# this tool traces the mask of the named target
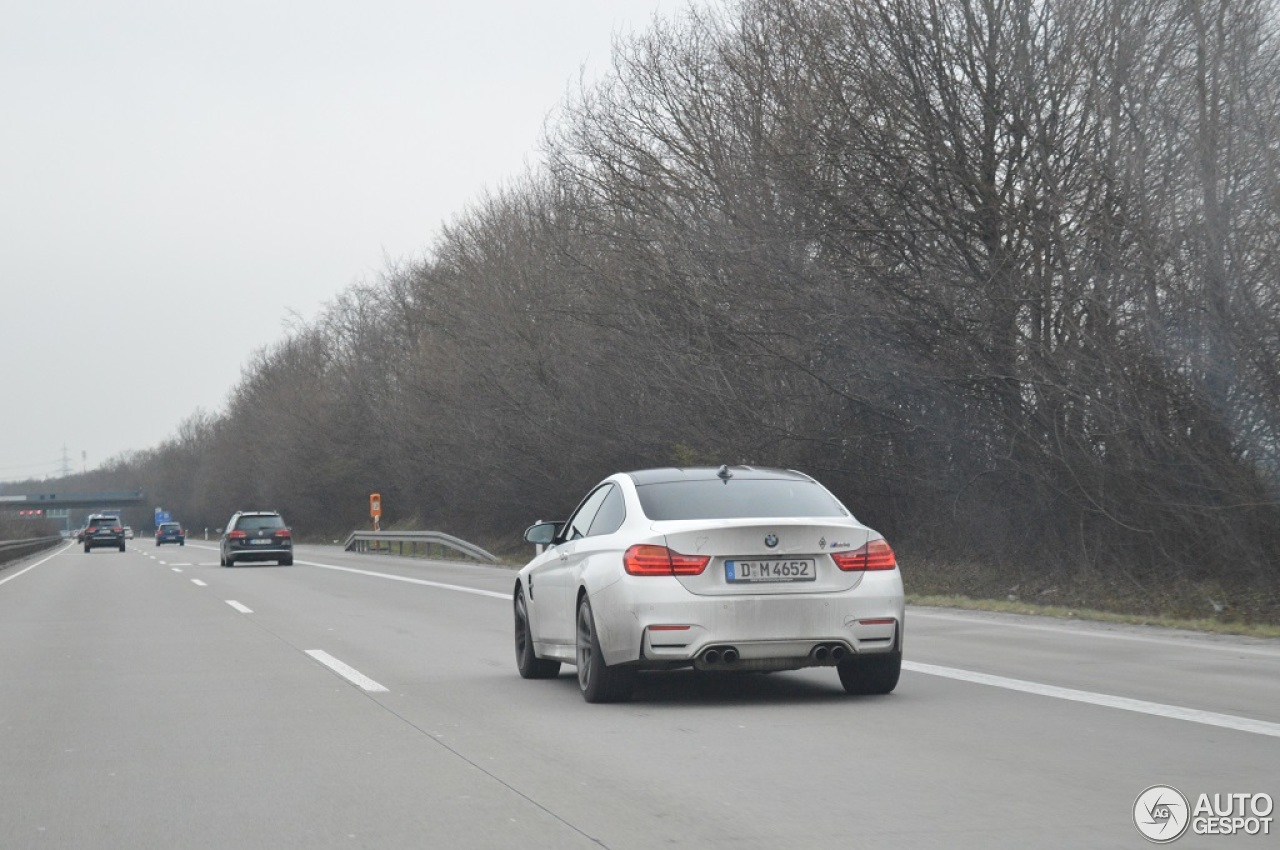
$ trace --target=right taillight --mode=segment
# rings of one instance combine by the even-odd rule
[[[889,544],[883,538],[869,542],[856,550],[831,553],[832,559],[840,570],[846,571],[889,570],[896,568],[896,558]]]
[[[630,547],[624,555],[624,567],[629,574],[640,576],[700,575],[710,561],[710,556],[692,556],[680,554],[663,546],[643,544]]]

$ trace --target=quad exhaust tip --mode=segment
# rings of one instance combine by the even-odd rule
[[[848,655],[848,651],[842,644],[836,643],[830,644],[818,644],[814,646],[809,655],[813,661],[820,664],[826,664],[837,663]]]
[[[709,648],[702,653],[701,658],[702,662],[708,665],[713,666],[722,663],[728,665],[736,663],[739,659],[739,652],[735,647],[730,646],[726,647],[713,647]]]

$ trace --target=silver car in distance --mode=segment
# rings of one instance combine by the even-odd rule
[[[656,469],[612,475],[589,492],[566,522],[542,522],[529,527],[524,538],[542,549],[520,572],[513,593],[516,656],[519,673],[527,679],[556,677],[562,663],[576,665],[580,689],[588,703],[629,700],[639,671],[694,667],[700,670],[777,671],[816,666],[834,666],[845,690],[852,694],[885,694],[896,688],[901,668],[904,621],[903,585],[892,549],[879,533],[861,524],[827,489],[806,474],[787,470],[723,466],[718,468]]]

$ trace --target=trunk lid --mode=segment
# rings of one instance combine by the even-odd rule
[[[663,521],[653,523],[653,531],[664,535],[668,547],[682,554],[710,556],[711,560],[700,575],[676,577],[689,592],[705,596],[824,593],[846,591],[860,583],[863,573],[841,571],[832,560],[829,553],[854,550],[881,536],[853,520],[811,519],[796,518],[764,521],[753,519],[719,521],[712,527],[705,521]]]

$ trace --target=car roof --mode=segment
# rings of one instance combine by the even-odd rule
[[[710,480],[721,477],[721,471],[725,469],[733,478],[748,479],[790,480],[812,482],[811,477],[795,470],[740,465],[719,467],[672,467],[641,470],[625,473],[638,485],[696,480]]]

